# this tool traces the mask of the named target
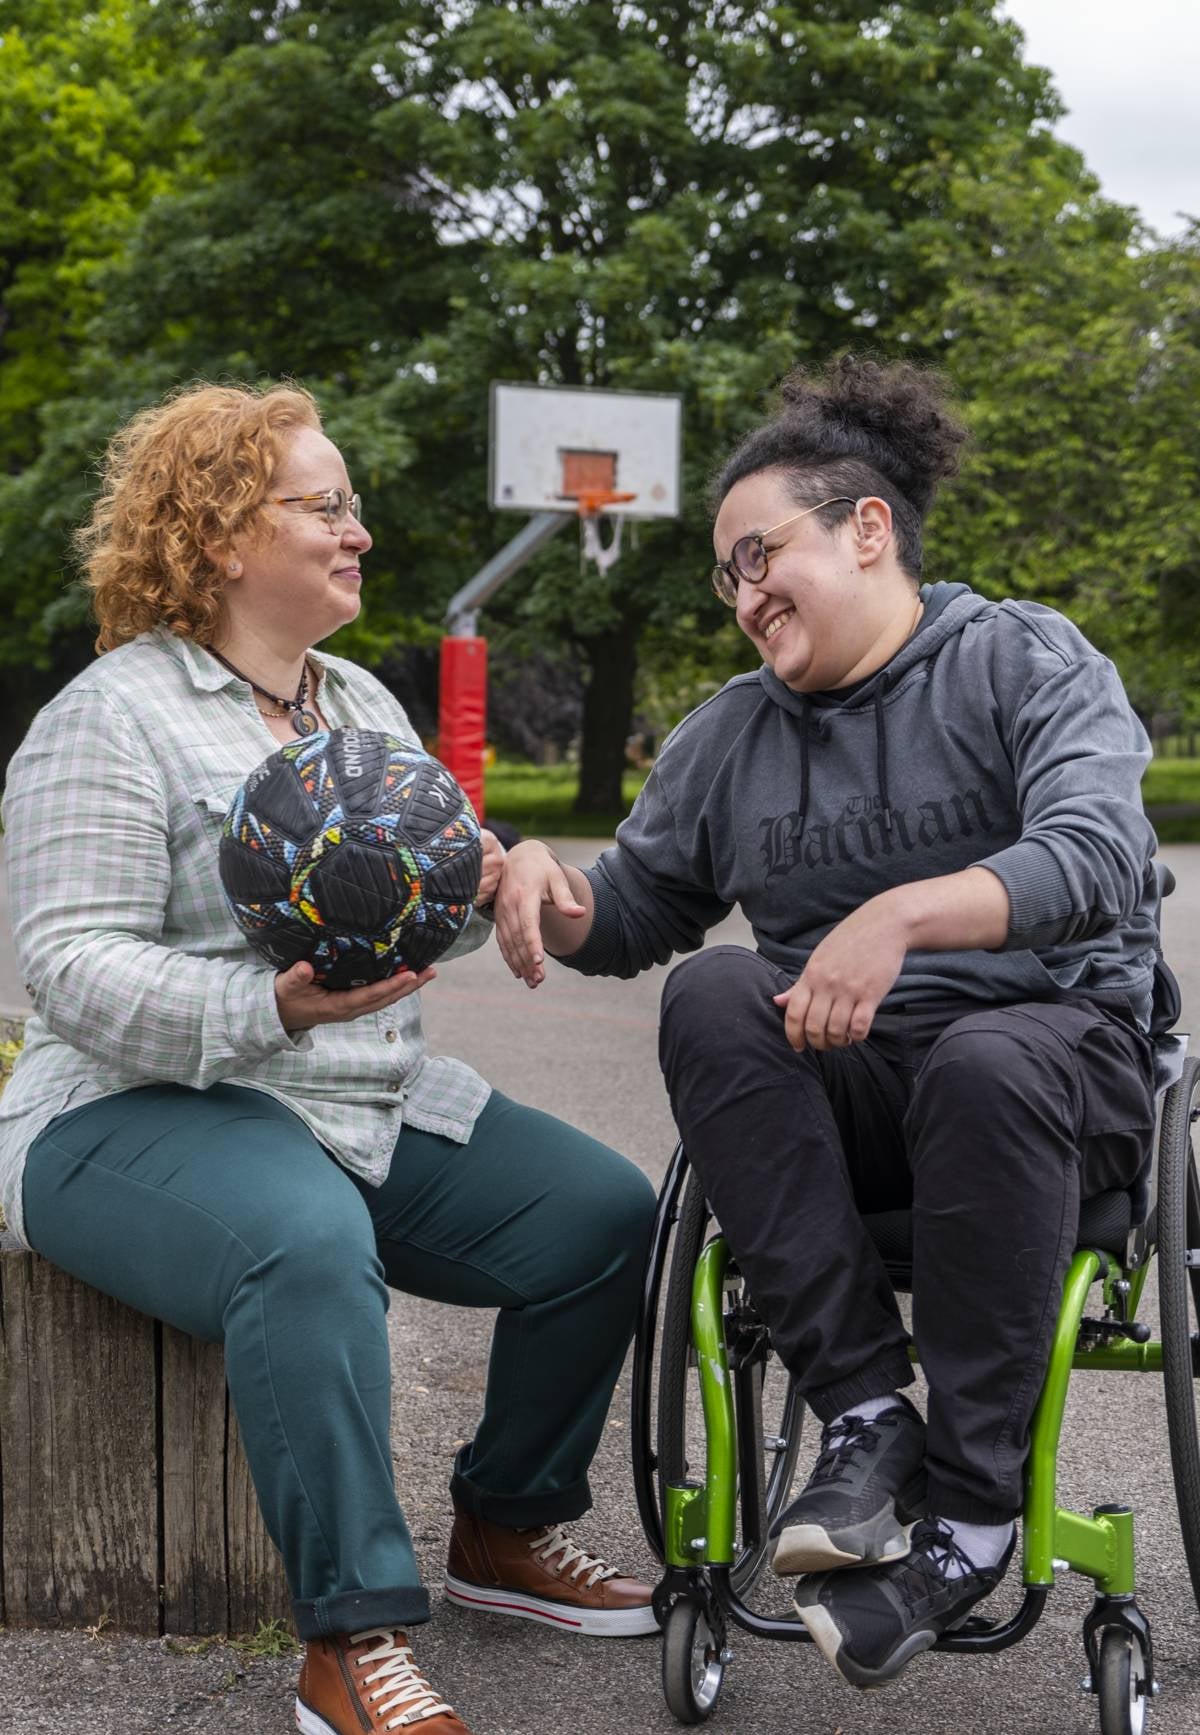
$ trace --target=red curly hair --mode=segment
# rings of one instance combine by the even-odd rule
[[[111,438],[102,464],[102,485],[89,522],[75,534],[99,627],[96,651],[109,651],[158,625],[205,645],[215,637],[223,615],[223,559],[235,538],[254,528],[281,462],[288,434],[302,427],[321,429],[319,413],[310,393],[292,384],[257,388],[196,383],[180,389],[161,403],[142,410]]]

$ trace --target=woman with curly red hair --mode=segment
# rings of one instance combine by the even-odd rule
[[[503,1098],[463,1061],[426,1054],[418,1008],[434,969],[340,992],[321,988],[305,961],[277,974],[249,949],[226,908],[216,865],[222,819],[234,791],[271,750],[317,724],[414,734],[398,702],[365,669],[312,648],[357,615],[370,536],[343,460],[303,390],[195,386],[139,416],[113,440],[92,522],[81,535],[104,654],[40,712],[10,768],[4,813],[15,943],[34,1008],[23,1053],[0,1103],[0,1194],[10,1238],[129,1305],[224,1346],[227,1377],[265,1521],[284,1558],[304,1652],[296,1719],[307,1735],[352,1735],[418,1725],[425,1735],[463,1735],[465,1725],[416,1667],[406,1632],[430,1615],[392,1479],[388,1290],[498,1310],[483,1417],[454,1464],[448,1590],[463,1605],[605,1636],[656,1631],[648,1590],[577,1545],[563,1527],[590,1506],[587,1476],[632,1327],[654,1195],[632,1164],[563,1123]],[[503,851],[488,841],[477,901],[491,901]],[[454,949],[470,950],[490,937],[490,919],[478,913]]]

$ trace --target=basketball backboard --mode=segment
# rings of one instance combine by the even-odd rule
[[[680,440],[682,401],[677,395],[494,382],[491,389],[491,504],[494,509],[538,513],[575,510],[591,497],[606,497],[605,513],[642,519],[678,517],[680,496]]]

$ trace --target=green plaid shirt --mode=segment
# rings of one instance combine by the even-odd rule
[[[164,1080],[200,1089],[220,1081],[262,1089],[292,1108],[342,1164],[377,1185],[384,1179],[403,1123],[465,1143],[491,1087],[464,1062],[426,1054],[418,994],[373,1015],[290,1037],[278,1021],[273,970],[251,951],[227,908],[216,867],[221,823],[233,795],[249,771],[278,746],[256,710],[251,689],[197,646],[161,628],[101,657],[40,712],[10,766],[3,812],[14,941],[34,1014],[27,1024],[26,1045],[0,1101],[0,1202],[6,1222],[0,1246],[22,1246],[21,1179],[25,1155],[36,1136],[62,1111],[110,1094]],[[329,724],[383,729],[416,741],[403,709],[374,677],[349,661],[313,655],[320,677],[317,699]],[[488,937],[491,922],[476,915],[448,955],[471,951]]]

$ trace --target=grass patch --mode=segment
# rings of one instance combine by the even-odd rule
[[[633,802],[647,774],[629,770],[623,780],[624,809],[611,815],[577,816],[572,811],[578,788],[578,769],[572,766],[544,767],[502,760],[486,772],[486,811],[489,818],[506,821],[528,835],[611,836]]]
[[[174,1655],[202,1657],[219,1648],[227,1647],[244,1657],[252,1659],[276,1659],[296,1655],[302,1647],[284,1621],[277,1619],[269,1622],[261,1622],[253,1633],[234,1635],[209,1635],[189,1641],[181,1638],[166,1638],[165,1648]]]
[[[22,1046],[19,1041],[11,1040],[0,1040],[0,1092],[10,1076],[14,1064]]]
[[[1186,815],[1163,814],[1151,808],[1149,816],[1160,844],[1200,843],[1200,814]]]
[[[1155,761],[1148,768],[1143,781],[1143,797],[1160,843],[1200,843],[1200,758],[1163,758]],[[1193,812],[1171,811],[1191,805]]]
[[[205,1657],[209,1652],[227,1643],[223,1635],[210,1635],[189,1642],[183,1639],[167,1636],[164,1641],[164,1647],[171,1655]]]
[[[1147,806],[1193,803],[1200,804],[1200,759],[1192,758],[1164,759],[1156,760],[1149,766],[1143,780],[1143,797]]]
[[[301,1648],[298,1641],[283,1621],[278,1619],[268,1622],[260,1622],[254,1633],[232,1636],[228,1641],[230,1648],[249,1658],[275,1659],[295,1655]]]

